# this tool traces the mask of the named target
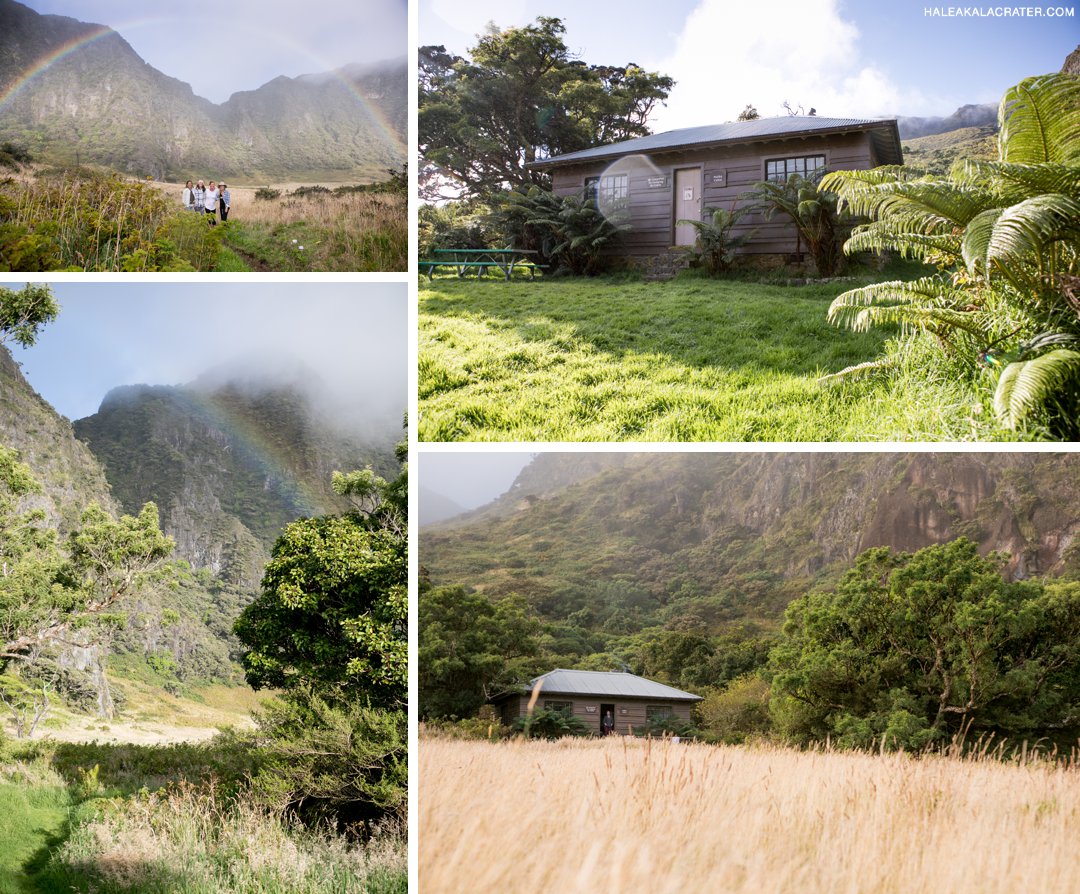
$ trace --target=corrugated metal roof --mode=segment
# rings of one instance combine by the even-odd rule
[[[557,669],[532,679],[527,687],[530,691],[542,680],[541,694],[566,694],[591,695],[651,699],[680,700],[701,700],[699,696],[625,672],[605,672]]]
[[[674,130],[557,156],[534,162],[531,166],[540,168],[548,165],[591,160],[631,154],[642,154],[692,146],[776,138],[827,131],[850,129],[863,129],[877,125],[896,125],[895,119],[826,118],[814,116],[783,116],[725,123]]]

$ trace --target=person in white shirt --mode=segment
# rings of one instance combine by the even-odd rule
[[[193,182],[188,180],[182,192],[182,202],[187,210],[192,210],[194,206],[194,197]]]
[[[204,207],[208,221],[211,226],[216,226],[217,221],[216,218],[219,195],[215,181],[210,181],[204,196]]]

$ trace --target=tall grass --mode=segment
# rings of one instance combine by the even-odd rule
[[[1076,891],[1076,836],[1080,821],[1080,770],[1075,763],[1003,762],[995,759],[795,751],[772,747],[727,747],[632,740],[485,743],[424,739],[420,747],[419,891],[483,891],[546,892],[639,891],[678,894],[688,891],[823,894],[1012,894],[1017,891],[1063,894]]]
[[[194,214],[186,214],[151,184],[81,170],[40,173],[32,177],[8,178],[0,183],[0,268],[15,270],[147,271],[165,270],[176,271],[213,269],[217,259],[218,237]]]
[[[319,834],[271,817],[243,797],[219,798],[212,790],[181,784],[173,788],[106,805],[98,817],[78,826],[54,855],[42,882],[51,890],[83,890],[88,883],[99,894],[164,891],[174,894],[221,894],[225,892],[258,892],[264,894],[385,894],[407,891],[404,838],[391,827],[365,845],[350,843],[339,836]]]
[[[224,734],[219,741],[202,745],[180,744],[169,747],[36,743],[0,755],[0,893],[31,890],[46,894],[157,894],[232,894],[405,894],[407,875],[404,830],[390,823],[364,843],[329,828],[306,828],[264,808],[247,786],[261,757],[245,740]]]
[[[276,270],[319,271],[405,271],[408,264],[407,200],[403,194],[391,192],[316,192],[267,200],[255,200],[253,190],[236,190],[226,240],[235,248],[249,255],[250,260]]]

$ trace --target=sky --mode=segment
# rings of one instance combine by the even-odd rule
[[[507,491],[521,470],[536,456],[535,452],[520,451],[463,453],[459,452],[426,452],[422,450],[418,458],[419,478],[423,487],[449,498],[466,510],[477,508],[492,501]]]
[[[399,418],[407,406],[408,341],[407,286],[403,283],[63,283],[53,283],[52,292],[62,307],[59,316],[40,332],[36,346],[28,349],[8,344],[28,381],[58,412],[72,420],[93,414],[110,388],[130,384],[183,385],[214,368],[264,358],[279,366],[302,364],[335,390],[335,397],[385,418]],[[0,283],[16,290],[24,283]]]
[[[165,3],[142,0],[20,0],[39,13],[69,16],[84,22],[107,25],[118,31],[144,60],[163,73],[192,85],[195,93],[216,103],[224,102],[233,92],[258,88],[276,77],[330,71],[350,63],[371,63],[408,56],[407,0],[309,0],[300,3],[281,0],[177,0]]]
[[[960,0],[758,0],[669,0],[663,3],[627,0],[617,4],[580,0],[419,0],[419,36],[421,44],[440,44],[463,56],[489,21],[503,27],[528,24],[541,15],[563,19],[567,46],[586,63],[620,65],[630,62],[672,76],[677,82],[665,109],[660,109],[651,120],[654,132],[733,120],[748,102],[764,116],[785,115],[784,101],[828,117],[945,116],[964,104],[997,103],[1005,89],[1027,76],[1059,70],[1066,56],[1080,43],[1080,0],[1025,1],[1024,9],[1066,8],[1074,17],[975,18],[926,15],[928,10],[958,5]],[[978,9],[1002,8],[990,3]]]

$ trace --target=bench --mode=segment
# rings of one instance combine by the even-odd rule
[[[519,249],[436,249],[431,252],[433,257],[418,261],[419,270],[426,271],[430,281],[437,267],[449,267],[455,269],[459,278],[466,276],[470,270],[475,270],[478,280],[489,268],[497,268],[504,273],[505,280],[509,281],[515,269],[529,270],[530,279],[535,278],[536,271],[545,269],[545,265],[538,264],[530,258],[538,252]]]

